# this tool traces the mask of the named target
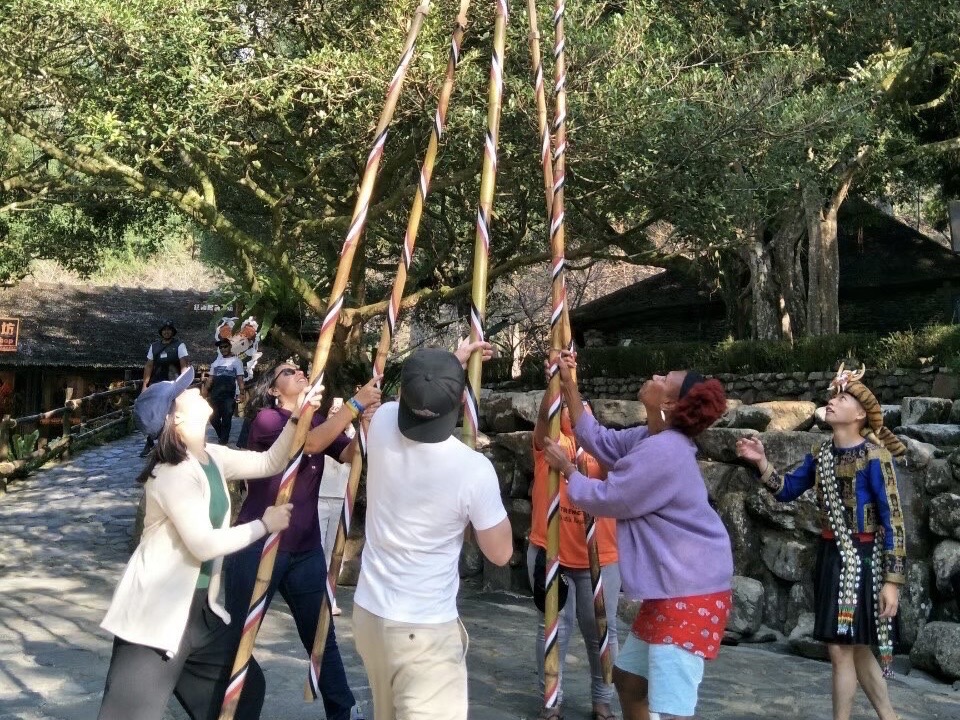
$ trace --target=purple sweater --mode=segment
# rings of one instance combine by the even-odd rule
[[[620,568],[624,591],[630,599],[664,599],[712,593],[730,589],[733,570],[731,545],[728,534],[718,515],[709,504],[706,487],[696,460],[696,448],[692,440],[676,430],[665,430],[650,437],[646,427],[618,431],[602,427],[591,415],[583,413],[574,430],[583,448],[599,460],[609,470],[606,482],[596,482],[576,473],[569,478],[568,495],[572,502],[593,515],[616,518]]]

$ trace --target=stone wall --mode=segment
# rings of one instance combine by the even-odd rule
[[[827,439],[827,428],[816,419],[813,401],[784,401],[746,405],[733,399],[726,415],[698,438],[700,465],[711,501],[730,533],[735,565],[735,612],[728,629],[731,637],[748,642],[788,637],[796,652],[825,658],[825,649],[812,639],[813,567],[816,543],[820,530],[815,498],[809,492],[792,504],[778,504],[759,484],[755,473],[736,462],[734,441],[743,435],[759,434],[775,467],[785,470],[797,465],[812,447]],[[960,449],[960,425],[954,424],[960,416],[960,404],[946,399],[907,397],[897,406],[884,406],[886,421],[908,445],[909,453],[896,461],[908,542],[908,582],[901,592],[901,637],[905,648],[913,647],[913,664],[952,679],[960,678],[960,647],[941,642],[942,637],[960,637],[960,589],[950,582],[960,583]],[[464,559],[463,574],[483,573],[485,583],[495,587],[527,591],[524,549],[530,526],[531,434],[541,392],[499,393],[487,391],[481,406],[482,450],[494,463],[514,532],[516,551],[507,569],[485,564],[476,553]],[[594,403],[596,415],[605,426],[622,427],[646,423],[643,407],[636,401],[598,398]],[[825,380],[804,375],[804,383],[818,382],[821,388]],[[922,382],[909,377],[911,390]],[[939,447],[922,440],[935,440]]]
[[[729,397],[750,403],[789,399],[821,401],[825,398],[827,384],[834,374],[830,372],[791,373],[721,374],[715,375],[724,385]],[[922,397],[947,393],[950,398],[957,395],[957,377],[947,368],[931,367],[919,370],[915,369],[868,370],[864,380],[877,394],[881,402],[892,402],[906,396]],[[581,390],[591,398],[635,399],[638,391],[647,378],[638,376],[625,378],[589,377],[581,379]]]

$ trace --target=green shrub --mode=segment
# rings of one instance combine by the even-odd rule
[[[14,459],[24,459],[30,455],[35,449],[40,435],[38,428],[31,433],[22,435],[16,435],[11,438],[12,452]]]
[[[579,364],[585,377],[644,377],[673,369],[695,368],[707,374],[731,373],[744,374],[767,372],[819,372],[833,370],[843,361],[849,366],[863,364],[872,369],[917,368],[928,366],[947,366],[960,371],[960,326],[938,325],[914,330],[900,331],[884,336],[851,333],[798,339],[793,345],[783,341],[726,340],[714,345],[695,343],[636,343],[628,346],[584,348],[579,351]],[[511,379],[509,360],[492,361],[484,370],[484,382],[499,382]],[[541,382],[543,356],[530,357],[524,364],[522,382],[536,384]]]

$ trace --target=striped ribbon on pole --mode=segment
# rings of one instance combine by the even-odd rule
[[[461,0],[460,11],[456,19],[451,42],[445,79],[440,93],[433,125],[405,235],[402,255],[389,299],[387,313],[373,367],[373,378],[382,377],[395,333],[402,298],[414,251],[425,200],[428,193],[441,139],[446,125],[446,116],[453,89],[455,72],[460,59],[461,45],[465,31],[470,0]],[[316,700],[319,694],[319,677],[331,619],[329,609],[334,602],[336,586],[342,564],[346,538],[350,528],[355,500],[359,485],[363,460],[366,455],[366,427],[360,422],[358,444],[354,454],[341,517],[327,575],[327,593],[322,602],[310,661],[309,674],[305,689],[305,700]]]
[[[496,8],[488,103],[487,130],[485,138],[479,204],[475,238],[470,319],[470,342],[476,342],[485,340],[484,324],[486,307],[487,281],[491,225],[498,159],[497,155],[503,94],[503,82],[506,28],[509,12],[507,0],[496,0]],[[463,442],[475,449],[479,428],[479,405],[482,357],[482,351],[474,351],[470,357],[467,369],[467,383],[465,391],[465,416],[463,426]]]
[[[541,161],[543,169],[547,219],[552,229],[551,219],[554,202],[554,171],[552,162],[550,133],[547,121],[547,114],[536,0],[528,0],[528,15],[530,26],[529,44],[541,146]],[[584,513],[586,541],[590,563],[591,580],[600,657],[604,681],[608,684],[612,683],[612,659],[609,643],[609,635],[597,540],[596,523],[592,515]],[[562,346],[572,350],[573,346],[569,317],[569,310],[566,300],[566,285],[564,277],[561,281],[564,299],[562,314]],[[577,464],[581,471],[585,470],[582,460],[583,449],[576,447]],[[554,262],[565,254],[565,247],[554,248],[552,243]],[[565,118],[565,91],[563,101],[563,118]],[[551,231],[551,242],[557,235]],[[565,125],[563,135],[565,144]]]
[[[362,235],[389,127],[413,53],[415,42],[429,8],[430,0],[424,0],[417,8],[406,37],[404,49],[398,66],[389,84],[385,102],[375,132],[375,139],[367,160],[354,208],[351,222],[342,248],[326,314],[322,324],[312,363],[313,385],[321,385],[335,330],[344,302],[344,296],[358,243]],[[266,593],[271,580],[280,538],[268,550],[266,542],[257,573],[257,578],[239,647],[218,720],[232,720],[240,697],[266,602]],[[298,425],[298,453],[301,452],[312,418],[312,408],[308,405]],[[286,504],[293,489],[298,463],[288,468],[291,475],[288,485],[278,493],[277,504]]]

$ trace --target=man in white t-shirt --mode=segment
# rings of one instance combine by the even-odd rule
[[[366,539],[354,602],[353,628],[356,645],[367,672],[374,701],[374,720],[466,720],[468,711],[466,663],[467,635],[459,619],[456,601],[459,584],[458,564],[465,528],[472,524],[479,548],[490,561],[501,566],[509,562],[513,552],[512,530],[500,496],[498,479],[490,461],[452,436],[459,414],[465,383],[463,367],[472,350],[490,351],[487,342],[462,345],[456,354],[436,349],[421,350],[408,357],[401,371],[400,401],[383,404],[372,418],[368,432]]]
[[[209,372],[203,384],[203,392],[214,411],[210,419],[210,423],[217,435],[220,445],[226,445],[229,440],[238,393],[242,396],[245,391],[244,383],[245,371],[243,364],[232,352],[232,343],[227,337],[217,340],[218,356],[210,365]]]

